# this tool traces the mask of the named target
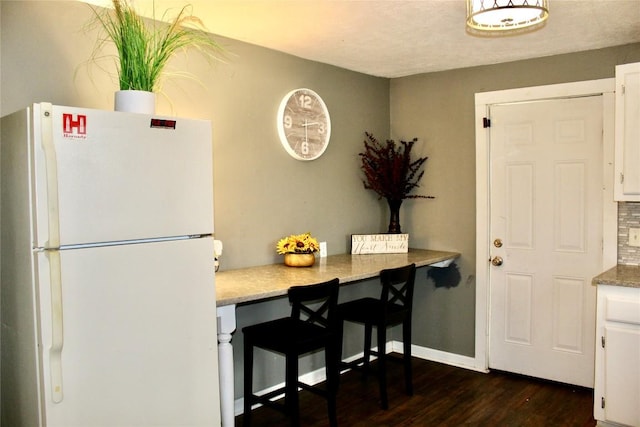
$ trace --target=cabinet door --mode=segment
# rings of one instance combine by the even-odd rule
[[[605,402],[604,406],[605,420],[631,426],[640,426],[640,325],[626,325],[621,323],[617,325],[611,324],[605,326],[606,349],[605,354]]]
[[[615,178],[614,199],[622,201],[640,201],[640,63],[633,63],[616,66],[616,93],[615,124]]]

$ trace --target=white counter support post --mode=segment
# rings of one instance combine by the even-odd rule
[[[218,343],[219,373],[220,394],[221,416],[221,427],[232,427],[235,425],[234,402],[234,374],[232,338],[232,334],[236,329],[236,305],[232,304],[219,307],[217,309]]]

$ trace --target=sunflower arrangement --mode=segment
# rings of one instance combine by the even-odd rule
[[[309,232],[301,234],[288,236],[278,241],[276,248],[278,254],[295,253],[303,253],[310,254],[319,251],[319,245],[317,239],[311,236]]]

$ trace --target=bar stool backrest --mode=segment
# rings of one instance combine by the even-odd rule
[[[338,298],[339,282],[337,278],[330,281],[314,285],[296,286],[289,288],[288,294],[289,300],[292,305],[291,317],[294,319],[317,325],[324,328],[333,329],[337,322],[336,315],[336,311]]]
[[[382,290],[380,299],[385,309],[385,315],[400,311],[410,314],[412,310],[416,268],[415,264],[402,267],[382,270],[381,275]]]

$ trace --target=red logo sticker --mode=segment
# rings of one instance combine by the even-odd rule
[[[87,119],[86,115],[75,115],[68,113],[63,113],[62,122],[63,129],[63,136],[67,138],[82,139],[86,139],[87,127]]]

